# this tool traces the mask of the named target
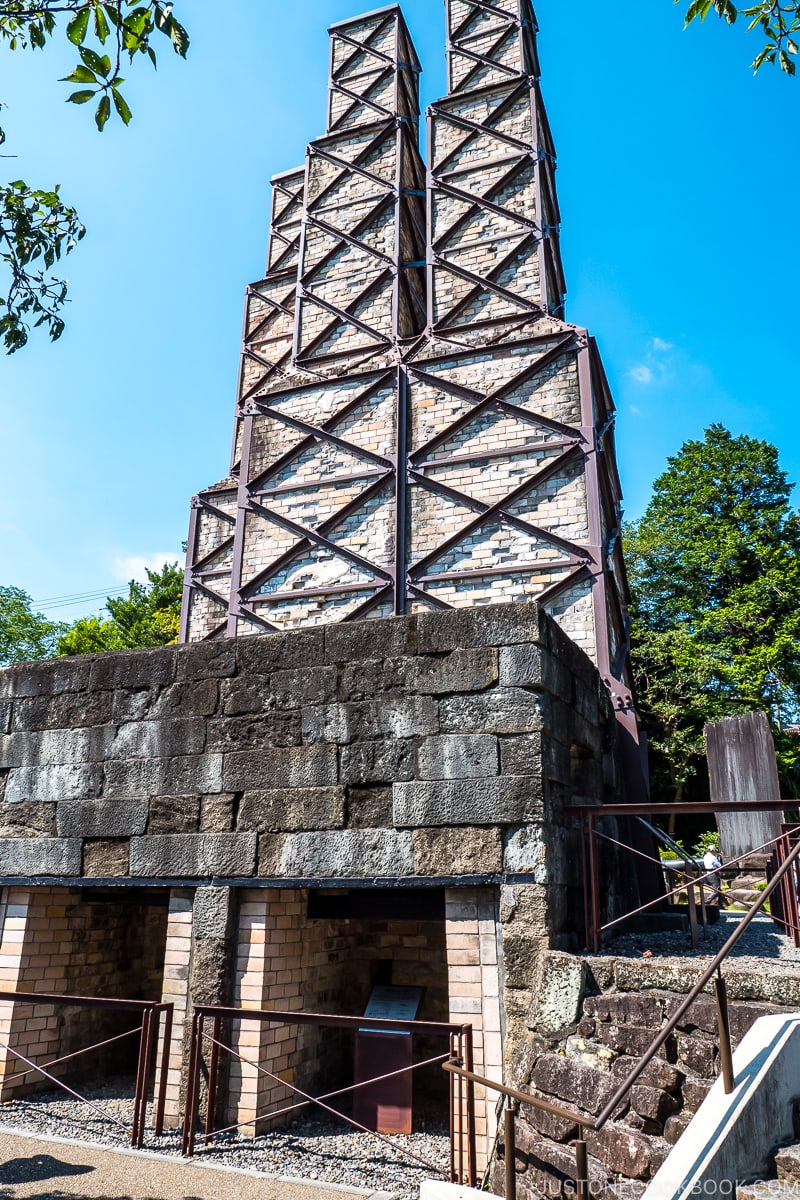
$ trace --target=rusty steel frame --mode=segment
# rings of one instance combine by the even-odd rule
[[[128,1128],[125,1124],[76,1091],[47,1070],[95,1050],[104,1048],[128,1037],[140,1034],[134,1095],[134,1108],[130,1138],[132,1146],[141,1149],[144,1143],[148,1094],[159,1030],[163,1040],[160,1065],[159,1086],[155,1094],[153,1116],[155,1137],[163,1135],[167,1077],[174,1005],[170,1002],[128,1000],[72,995],[10,991],[2,990],[0,994],[0,1003],[89,1008],[141,1013],[141,1024],[130,1030],[42,1064],[35,1063],[13,1047],[4,1043],[0,1044],[28,1068],[3,1079],[4,1086],[33,1073],[39,1074],[113,1123]]]
[[[188,1157],[194,1156],[200,1112],[200,1081],[204,1074],[207,1079],[206,1112],[202,1135],[205,1145],[215,1136],[315,1105],[389,1146],[396,1152],[434,1171],[440,1169],[384,1135],[370,1129],[325,1102],[386,1080],[410,1073],[423,1067],[448,1062],[463,1066],[471,1072],[473,1061],[472,1025],[414,1020],[410,1021],[301,1012],[286,1012],[211,1005],[194,1005],[193,1009],[181,1153]],[[448,1052],[315,1097],[242,1055],[222,1039],[222,1025],[225,1020],[257,1021],[263,1024],[298,1025],[340,1029],[356,1032],[362,1030],[443,1036],[448,1038]],[[301,1099],[282,1108],[218,1129],[213,1126],[220,1079],[220,1052],[226,1053],[273,1080]],[[474,1087],[470,1084],[463,1090],[459,1081],[458,1087],[451,1087],[449,1099],[450,1130],[449,1181],[475,1187],[477,1173]],[[210,1061],[204,1073],[203,1042],[211,1045]],[[211,1035],[204,1031],[205,1020],[213,1022]]]

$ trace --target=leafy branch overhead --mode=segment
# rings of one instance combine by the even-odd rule
[[[783,71],[790,75],[795,75],[800,33],[800,2],[782,3],[778,0],[768,0],[752,6],[739,8],[729,0],[692,0],[687,10],[686,25],[699,18],[702,22],[712,11],[732,25],[741,16],[748,20],[748,31],[760,29],[766,40],[765,45],[753,61],[753,68],[756,72],[766,63],[779,65]]]
[[[0,0],[0,39],[11,50],[42,49],[61,32],[77,50],[79,61],[63,82],[78,86],[66,99],[79,105],[95,101],[94,120],[101,133],[114,110],[126,126],[133,115],[121,88],[125,81],[121,66],[126,59],[132,64],[143,54],[156,67],[153,35],[160,34],[168,38],[175,52],[185,59],[189,44],[188,33],[173,15],[172,4],[153,1],[145,5],[133,0],[39,0]],[[62,203],[57,186],[50,190],[32,189],[22,179],[6,185],[0,184],[0,259],[8,270],[9,283],[0,294],[0,337],[8,354],[26,345],[31,327],[45,326],[52,340],[58,339],[65,328],[60,312],[67,299],[67,282],[51,273],[55,264],[79,242],[85,231],[74,209]],[[0,145],[6,138],[0,128]]]

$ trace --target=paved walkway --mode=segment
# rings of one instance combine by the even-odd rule
[[[66,1200],[86,1198],[93,1200],[352,1200],[393,1200],[393,1193],[343,1188],[327,1184],[303,1183],[286,1179],[270,1179],[252,1172],[221,1169],[162,1155],[111,1149],[57,1138],[50,1139],[5,1132],[0,1127],[0,1200]]]

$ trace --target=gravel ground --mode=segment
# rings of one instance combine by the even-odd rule
[[[692,949],[689,931],[626,934],[608,942],[600,952],[601,957],[638,958],[644,957],[701,960],[715,955],[742,920],[742,912],[723,909],[716,924],[708,926],[705,938],[701,928],[699,949]],[[796,948],[792,939],[782,935],[769,916],[758,914],[729,955],[730,966],[763,974],[793,974],[800,969],[800,949]]]
[[[306,1116],[294,1120],[290,1125],[254,1139],[228,1134],[219,1136],[206,1148],[198,1148],[197,1157],[208,1163],[258,1170],[268,1176],[281,1176],[385,1191],[402,1200],[418,1197],[420,1180],[436,1176],[437,1172],[402,1156],[374,1137],[355,1130],[331,1116]],[[105,1117],[62,1092],[54,1091],[0,1105],[0,1128],[77,1139],[99,1145],[128,1147],[133,1105],[131,1080],[115,1079],[99,1085],[83,1086],[82,1093],[102,1110]],[[446,1173],[449,1156],[449,1138],[446,1125],[423,1114],[419,1131],[407,1136],[392,1136],[392,1141]],[[168,1155],[180,1155],[180,1134],[169,1130],[162,1139],[156,1139],[148,1129],[144,1148]],[[114,1123],[110,1118],[123,1122],[126,1128]]]

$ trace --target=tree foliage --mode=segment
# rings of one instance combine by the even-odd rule
[[[30,661],[54,656],[59,638],[67,627],[50,621],[40,613],[35,612],[29,595],[17,587],[0,586],[0,667],[17,662]]]
[[[691,0],[686,15],[686,25],[699,18],[702,22],[710,13],[715,12],[730,25],[734,24],[740,16],[747,20],[749,32],[758,29],[765,38],[765,44],[756,56],[752,65],[756,73],[765,63],[778,64],[783,71],[790,75],[795,75],[800,33],[800,2],[784,3],[779,0],[766,0],[754,5],[740,8],[730,0]]]
[[[153,0],[146,4],[131,0],[0,0],[0,39],[10,50],[45,49],[47,42],[62,33],[76,50],[77,62],[64,81],[74,88],[66,99],[75,104],[93,103],[95,124],[102,133],[113,111],[127,126],[133,114],[122,91],[124,60],[131,66],[143,56],[156,66],[153,34],[161,33],[168,38],[176,53],[185,58],[190,40],[186,31],[173,15],[171,4]],[[23,180],[0,186],[0,256],[7,269],[9,282],[0,289],[0,336],[7,352],[12,354],[26,344],[31,328],[44,325],[52,341],[59,338],[65,326],[61,313],[67,298],[67,282],[53,273],[54,265],[85,235],[75,209],[62,203],[58,186],[44,190],[29,187]],[[4,131],[0,129],[0,145],[5,141]]]
[[[781,736],[782,727],[795,720],[800,709],[800,516],[790,505],[791,485],[779,465],[776,447],[746,436],[735,437],[721,425],[712,425],[702,441],[687,441],[655,484],[653,496],[643,517],[625,530],[625,546],[634,600],[633,654],[642,710],[656,755],[656,789],[681,799],[701,757],[703,724],[726,716],[764,708],[775,725],[784,777],[787,781],[798,763],[798,742]]]
[[[58,640],[57,653],[62,656],[165,645],[177,641],[183,583],[183,573],[177,562],[165,565],[158,571],[147,570],[148,584],[142,584],[133,580],[129,582],[128,596],[108,599],[105,606],[108,616],[83,618],[74,623]]]

